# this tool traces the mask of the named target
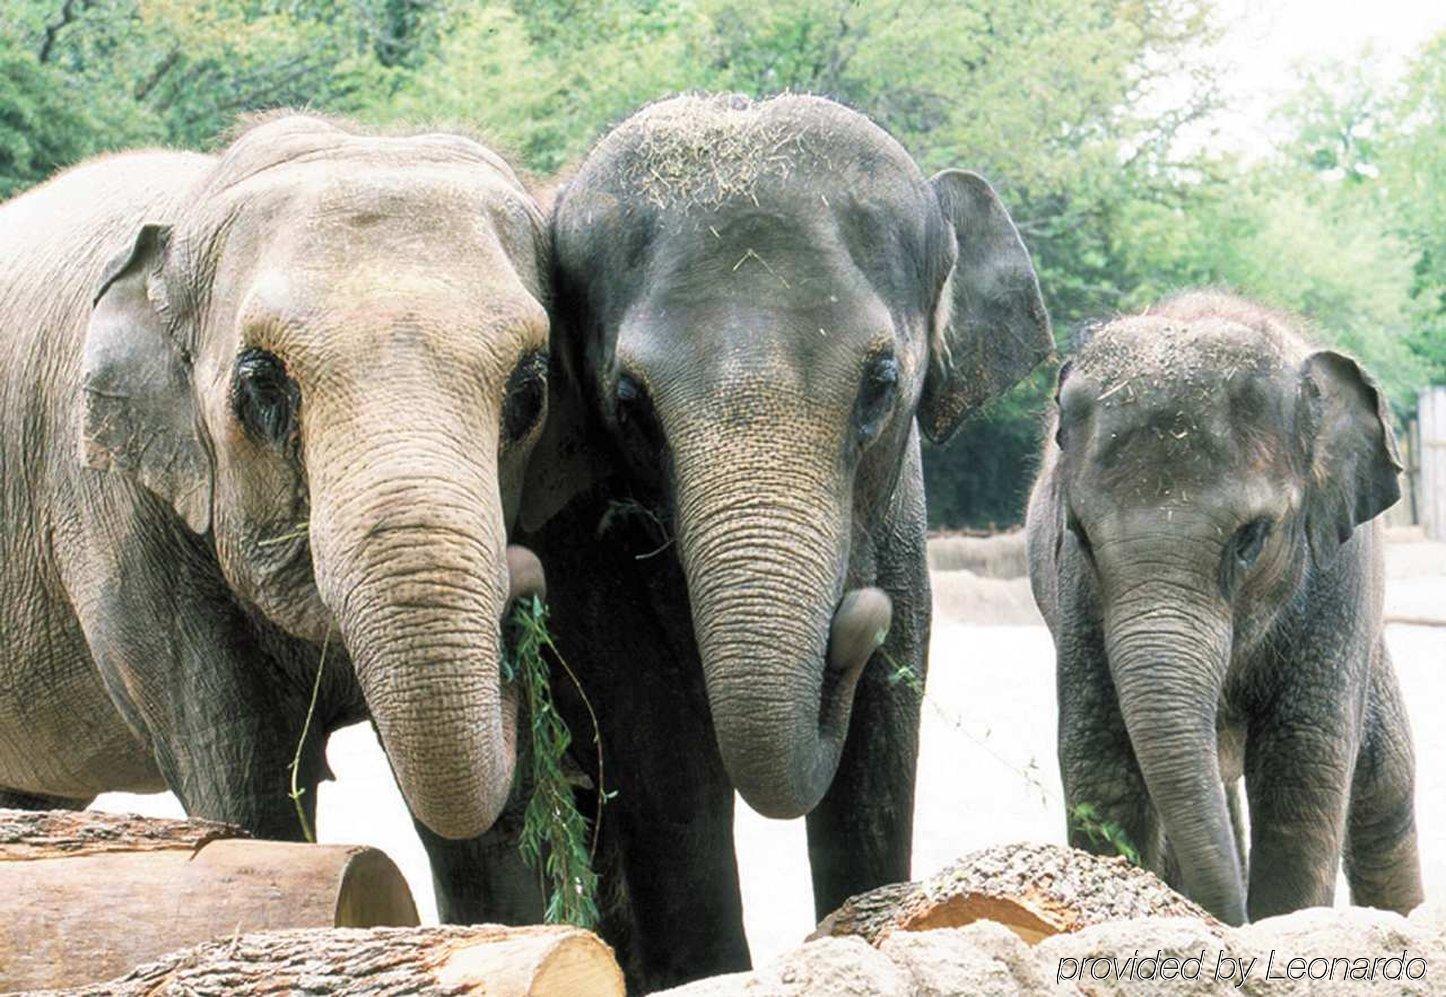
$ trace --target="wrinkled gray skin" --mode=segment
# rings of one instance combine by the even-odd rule
[[[908,877],[919,700],[894,669],[924,674],[929,608],[918,431],[943,439],[967,413],[1024,376],[1050,351],[1048,324],[1030,261],[1006,212],[982,178],[952,170],[927,180],[899,144],[862,116],[824,99],[792,96],[754,104],[736,97],[679,97],[642,110],[601,141],[563,192],[556,209],[558,365],[567,378],[530,474],[520,533],[548,564],[554,627],[601,723],[607,786],[619,793],[604,809],[610,940],[619,947],[634,988],[654,987],[747,966],[732,842],[732,788],[768,817],[807,817],[816,908],[826,912],[851,893]],[[592,721],[564,684],[560,696],[580,745]],[[586,746],[578,759],[597,772]]]
[[[299,778],[311,819],[329,731],[371,714],[407,801],[436,849],[487,830],[505,803],[514,767],[515,703],[499,689],[500,620],[510,597],[541,589],[540,567],[527,550],[507,547],[506,530],[545,403],[547,248],[541,212],[500,158],[456,136],[366,137],[313,118],[290,116],[255,125],[217,158],[172,152],[128,153],[89,162],[0,207],[0,697],[0,803],[81,805],[102,791],[175,791],[190,814],[233,821],[269,838],[302,834],[287,785],[324,643],[325,671]]]
[[[1068,809],[1087,803],[1139,847],[1147,863],[1224,921],[1234,924],[1331,902],[1342,854],[1355,903],[1406,912],[1422,900],[1414,817],[1412,741],[1382,632],[1383,568],[1378,514],[1398,498],[1396,448],[1381,393],[1355,362],[1335,352],[1311,350],[1283,320],[1233,296],[1197,292],[1105,326],[1060,373],[1057,414],[1029,509],[1028,538],[1032,585],[1058,650],[1059,754]],[[1247,865],[1236,787],[1243,774],[1248,799],[1251,839]],[[1110,851],[1072,821],[1070,840],[1076,847]]]

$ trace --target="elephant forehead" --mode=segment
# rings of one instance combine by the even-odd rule
[[[763,189],[793,179],[816,185],[820,178],[841,179],[866,175],[876,184],[890,181],[902,189],[921,186],[924,180],[913,161],[898,143],[864,116],[825,99],[790,94],[762,101],[731,95],[687,95],[650,105],[623,123],[598,146],[579,173],[579,185],[627,191],[661,208],[713,208],[725,203],[755,200]]]
[[[1140,316],[1113,322],[1099,330],[1076,360],[1075,369],[1102,382],[1104,393],[1202,390],[1242,374],[1275,372],[1285,365],[1282,344],[1236,323],[1225,321],[1185,322],[1152,316]]]

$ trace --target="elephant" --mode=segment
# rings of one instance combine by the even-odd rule
[[[1378,515],[1399,498],[1399,462],[1384,394],[1356,360],[1309,345],[1295,320],[1225,292],[1197,290],[1103,325],[1059,371],[1056,406],[1026,518],[1031,587],[1057,646],[1058,750],[1072,846],[1112,852],[1095,823],[1115,825],[1150,867],[1229,925],[1332,902],[1342,857],[1354,903],[1406,912],[1422,900],[1414,814],[1414,760],[1408,721],[1383,634],[1383,540]],[[1239,797],[1242,776],[1249,806],[1248,854]]]
[[[579,748],[590,815],[600,817],[604,934],[618,950],[632,988],[642,991],[749,966],[733,841],[734,790],[765,817],[806,817],[816,910],[826,913],[851,894],[909,877],[915,763],[930,614],[919,434],[942,441],[967,414],[1021,379],[1054,348],[1032,262],[1005,208],[981,176],[949,169],[927,180],[900,144],[865,116],[822,97],[691,94],[649,104],[602,138],[560,192],[554,208],[553,371],[548,421],[527,475],[518,535],[547,565],[556,644],[581,688],[560,681],[557,700]]]
[[[547,403],[550,259],[546,218],[506,163],[483,145],[455,135],[373,135],[344,123],[291,113],[255,120],[218,155],[144,150],[95,158],[0,206],[0,462],[0,806],[81,807],[102,791],[174,791],[189,814],[236,823],[260,837],[298,840],[312,823],[328,732],[369,716],[436,863],[456,874],[438,889],[477,893],[467,856],[504,807],[514,777],[516,696],[499,681],[503,617],[510,600],[542,592],[537,556],[506,541]]]

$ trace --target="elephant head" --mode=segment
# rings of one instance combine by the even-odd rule
[[[442,836],[465,837],[485,831],[505,803],[514,762],[515,704],[499,687],[500,626],[509,598],[541,588],[541,568],[527,550],[507,547],[507,530],[545,405],[548,337],[546,228],[539,210],[504,162],[477,143],[451,136],[378,137],[309,117],[289,116],[261,123],[242,135],[177,200],[169,217],[141,227],[107,271],[96,295],[83,360],[83,460],[131,475],[195,533],[209,536],[225,580],[241,603],[294,637],[320,644],[337,631],[405,797],[418,818]]]
[[[1381,390],[1353,360],[1332,351],[1312,351],[1283,320],[1235,297],[1195,293],[1106,326],[1059,374],[1057,441],[1066,520],[1060,542],[1076,545],[1095,581],[1111,673],[1134,752],[1191,897],[1223,920],[1239,924],[1246,916],[1241,863],[1231,830],[1218,753],[1217,712],[1235,662],[1261,645],[1301,587],[1339,563],[1338,554],[1359,527],[1397,500],[1399,463]]]
[[[789,95],[757,103],[738,96],[686,96],[651,105],[621,125],[597,146],[561,194],[554,215],[560,342],[555,353],[585,412],[578,420],[601,435],[640,493],[675,533],[719,749],[730,778],[749,805],[767,816],[794,817],[813,809],[833,779],[847,730],[856,681],[890,626],[891,606],[859,548],[885,514],[905,459],[917,446],[918,423],[933,440],[945,439],[967,413],[1022,378],[1051,350],[1048,322],[1030,259],[1005,209],[983,178],[952,169],[927,180],[902,147],[865,117],[826,99]],[[529,506],[524,516],[542,517],[567,496],[565,487]]]

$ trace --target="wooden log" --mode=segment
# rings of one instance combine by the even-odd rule
[[[1000,922],[1031,944],[1050,936],[1109,921],[1144,916],[1183,916],[1200,918],[1213,925],[1218,923],[1200,907],[1171,889],[1155,875],[1119,857],[1106,858],[1058,845],[1010,844],[971,853],[925,881],[893,884],[851,898],[822,921],[809,940],[827,936],[858,935],[876,946],[895,931],[917,931],[962,926],[980,919]]]
[[[309,929],[251,934],[212,942],[170,954],[107,983],[66,993],[115,997],[154,997],[161,994],[214,995],[247,994],[484,994],[488,997],[624,995],[624,979],[610,948],[590,932],[567,926],[510,927],[482,925],[466,927],[345,929]]]
[[[162,954],[216,937],[270,929],[418,924],[411,893],[399,870],[382,851],[360,846],[306,844],[251,840],[235,827],[203,821],[166,821],[84,812],[31,813],[0,810],[0,990],[69,986],[107,979]]]

